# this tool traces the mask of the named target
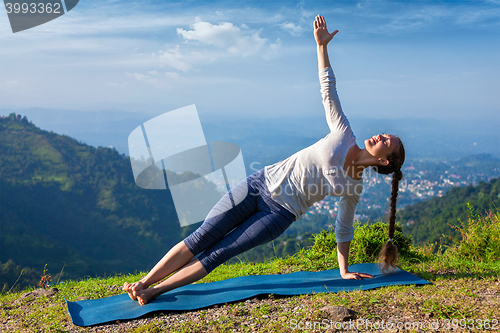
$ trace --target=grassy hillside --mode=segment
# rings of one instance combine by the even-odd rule
[[[34,284],[33,277],[37,277],[46,264],[54,273],[63,270],[63,280],[123,272],[132,272],[136,269],[146,269],[152,266],[161,255],[194,227],[181,229],[168,191],[144,190],[135,185],[129,159],[113,149],[100,147],[94,148],[68,137],[39,129],[25,118],[12,114],[8,117],[0,118],[0,213],[0,288],[10,288],[22,269],[33,274],[23,274],[19,286]]]
[[[446,242],[449,240],[443,234],[448,236],[455,237],[460,235],[456,227],[460,225],[460,221],[467,224],[468,214],[475,214],[482,215],[491,210],[497,209],[500,205],[500,178],[496,178],[487,183],[483,182],[476,186],[457,187],[450,189],[447,194],[440,198],[436,197],[399,210],[397,214],[398,219],[403,226],[404,232],[410,234],[413,238],[415,244],[421,245],[425,243]]]
[[[460,230],[462,238],[436,254],[431,247],[413,247],[410,238],[397,231],[395,241],[400,250],[400,267],[433,283],[422,287],[409,286],[394,286],[365,291],[331,294],[320,294],[285,297],[270,295],[194,311],[156,313],[136,320],[110,323],[93,327],[83,328],[72,325],[63,300],[95,299],[122,293],[121,287],[125,281],[135,281],[143,275],[119,275],[107,278],[90,278],[79,281],[70,281],[56,286],[59,291],[53,296],[32,296],[22,297],[22,292],[5,292],[0,295],[0,331],[13,332],[190,332],[325,332],[325,325],[334,325],[324,306],[344,306],[355,312],[352,321],[361,325],[357,331],[384,331],[395,332],[399,330],[381,330],[371,325],[391,322],[395,325],[403,325],[399,331],[417,332],[429,331],[429,324],[438,325],[439,331],[490,331],[499,329],[500,310],[497,305],[500,294],[500,212],[482,217],[472,217],[467,227]],[[198,283],[208,282],[248,275],[287,273],[302,270],[311,271],[338,268],[336,255],[334,233],[325,232],[315,235],[315,245],[285,258],[275,258],[262,264],[244,263],[220,266]],[[357,227],[351,247],[350,264],[365,262],[375,262],[378,251],[387,238],[386,226],[379,223],[374,225]]]

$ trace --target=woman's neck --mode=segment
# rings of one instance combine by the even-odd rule
[[[357,145],[353,145],[349,150],[346,155],[345,162],[343,168],[350,177],[357,180],[362,178],[362,175],[365,168],[374,165],[376,159],[364,149],[360,149]]]
[[[345,162],[343,166],[344,171],[353,179],[361,179],[362,177],[363,171],[365,167],[357,164],[356,162],[360,149],[357,145],[353,145],[348,151],[345,158]]]

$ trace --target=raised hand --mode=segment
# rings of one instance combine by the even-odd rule
[[[316,41],[318,45],[327,45],[335,35],[338,31],[338,30],[333,31],[332,33],[328,33],[325,18],[319,15],[315,17],[314,26],[314,36]]]

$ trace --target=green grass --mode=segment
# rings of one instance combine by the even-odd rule
[[[467,225],[463,224],[460,230],[462,238],[449,247],[436,249],[434,244],[423,247],[413,247],[409,238],[402,234],[398,228],[394,239],[400,250],[400,267],[433,283],[422,287],[409,286],[393,286],[364,291],[357,291],[346,293],[321,294],[287,297],[272,297],[257,303],[239,302],[196,311],[195,320],[181,319],[194,312],[162,314],[157,314],[144,324],[134,321],[137,326],[120,329],[115,323],[113,331],[142,332],[230,332],[234,330],[240,332],[287,332],[296,331],[291,323],[304,322],[320,322],[325,315],[321,308],[328,305],[345,306],[357,312],[357,318],[374,321],[410,318],[414,321],[439,320],[443,323],[459,323],[464,320],[500,320],[500,311],[497,303],[500,296],[500,213],[484,216],[471,215]],[[31,298],[16,303],[23,292],[0,294],[0,322],[12,332],[87,332],[94,328],[81,328],[73,325],[67,312],[64,300],[95,299],[120,294],[123,283],[138,280],[144,273],[133,275],[121,275],[104,278],[89,278],[79,281],[68,281],[56,287],[60,290],[55,296]],[[303,270],[318,270],[338,268],[334,233],[326,231],[315,236],[315,245],[286,258],[274,258],[264,263],[242,263],[230,265],[221,265],[198,283],[216,281],[240,276],[285,273]],[[378,223],[370,226],[358,226],[351,245],[350,264],[365,262],[375,262],[380,248],[387,239],[386,225]],[[224,314],[214,319],[214,310]],[[475,326],[474,331],[482,331]]]

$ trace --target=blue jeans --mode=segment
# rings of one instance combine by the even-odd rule
[[[225,195],[221,199],[212,209],[200,227],[184,239],[184,243],[194,255],[204,251],[198,258],[205,269],[209,273],[218,266],[233,257],[259,245],[266,243],[280,236],[296,219],[295,215],[277,203],[272,199],[265,183],[264,170],[260,170],[238,184]]]

